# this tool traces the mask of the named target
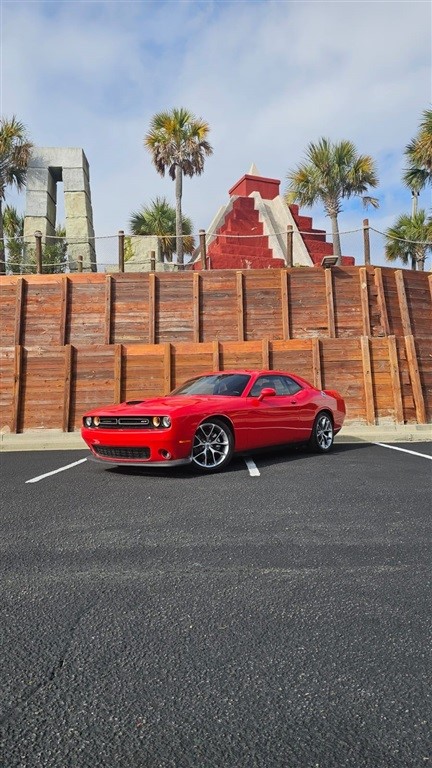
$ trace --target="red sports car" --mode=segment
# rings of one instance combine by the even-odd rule
[[[202,472],[216,472],[227,466],[234,453],[247,452],[264,447],[306,442],[315,451],[326,452],[331,449],[335,434],[340,431],[345,417],[345,404],[338,392],[319,390],[297,375],[273,370],[231,370],[209,373],[187,381],[167,396],[141,400],[135,400],[90,411],[83,416],[82,436],[96,459],[109,464],[166,467],[190,464]]]

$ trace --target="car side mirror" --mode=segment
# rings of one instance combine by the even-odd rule
[[[259,402],[260,401],[266,397],[272,397],[276,395],[276,391],[275,389],[270,387],[265,387],[267,388],[263,388],[258,398]]]

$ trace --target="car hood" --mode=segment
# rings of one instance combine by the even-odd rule
[[[224,411],[234,400],[238,405],[240,398],[237,396],[233,397],[225,396],[186,396],[181,395],[177,396],[171,396],[129,401],[116,405],[112,405],[98,408],[90,411],[85,415],[99,416],[106,415],[121,416],[126,415],[130,416],[137,415],[172,415],[179,412],[202,408],[205,411]]]

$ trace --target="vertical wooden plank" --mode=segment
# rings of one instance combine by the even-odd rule
[[[428,278],[429,285],[431,296],[431,301],[432,299],[432,273]]]
[[[385,336],[390,336],[390,328],[385,295],[382,277],[382,270],[378,266],[374,271],[374,281],[377,292],[377,300],[381,321],[381,326],[383,329]]]
[[[375,406],[373,389],[371,363],[370,355],[369,338],[365,336],[360,337],[363,371],[363,375],[365,396],[366,418],[368,424],[375,425]]]
[[[164,390],[164,394],[166,395],[170,393],[172,389],[172,385],[171,378],[172,374],[171,365],[171,343],[167,342],[163,344],[164,349],[163,366]]]
[[[24,294],[24,278],[20,278],[16,284],[16,292],[15,315],[14,343],[15,347],[21,345],[22,325],[23,308]]]
[[[360,288],[361,309],[362,315],[363,336],[371,336],[370,322],[369,301],[369,296],[367,278],[367,271],[365,267],[361,267],[359,270]]]
[[[156,273],[149,273],[149,315],[148,319],[149,329],[149,343],[154,345],[155,341],[155,307],[156,285]]]
[[[398,297],[402,323],[403,333],[404,336],[410,336],[412,332],[411,329],[411,325],[408,307],[404,282],[403,271],[398,269],[395,273],[395,277]]]
[[[193,274],[193,342],[200,342],[200,273],[196,271]]]
[[[288,290],[289,282],[289,273],[285,270],[281,270],[281,296],[282,318],[282,339],[290,339],[290,329],[289,306],[289,294]]]
[[[270,361],[269,348],[269,340],[268,338],[264,338],[263,340],[262,338],[262,368],[266,370],[268,370],[270,366],[269,359]]]
[[[64,346],[64,381],[63,400],[62,423],[62,428],[63,432],[69,432],[70,422],[70,412],[71,390],[72,370],[73,354],[72,345],[69,344]]]
[[[388,338],[389,361],[393,395],[394,407],[394,416],[396,423],[404,424],[403,404],[399,368],[397,353],[396,340],[395,336],[391,334]]]
[[[212,354],[212,365],[213,371],[219,371],[220,369],[220,345],[218,340],[214,340],[212,346],[213,347]]]
[[[413,397],[415,405],[417,422],[422,425],[427,422],[425,404],[421,384],[414,338],[411,334],[405,337],[405,345]]]
[[[117,404],[121,402],[122,384],[122,343],[116,343],[114,351],[114,403]]]
[[[14,367],[13,382],[12,405],[12,414],[11,433],[17,433],[21,415],[21,394],[22,388],[21,383],[22,367],[23,349],[21,345],[16,345],[14,351]]]
[[[320,341],[318,337],[313,337],[311,341],[312,341],[312,360],[313,378],[313,382],[314,386],[321,390],[322,386],[321,358],[320,349]]]
[[[106,275],[105,292],[105,328],[104,343],[108,345],[111,343],[111,325],[112,303],[112,281],[113,279],[111,275]]]
[[[237,307],[238,335],[238,341],[244,341],[244,306],[243,283],[243,275],[241,271],[236,271],[236,285]]]
[[[336,334],[335,329],[334,300],[333,293],[333,289],[332,272],[331,268],[324,268],[325,283],[325,287],[327,310],[327,314],[328,334],[331,338],[335,338]]]
[[[67,341],[67,320],[68,310],[69,288],[69,279],[67,276],[63,276],[61,283],[61,294],[60,317],[59,342],[60,346],[64,346]]]

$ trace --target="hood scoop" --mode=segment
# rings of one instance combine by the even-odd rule
[[[140,404],[144,402],[143,400],[135,400],[131,401],[127,401],[126,404],[127,405],[136,405]]]

